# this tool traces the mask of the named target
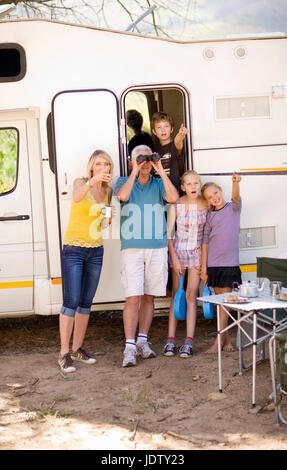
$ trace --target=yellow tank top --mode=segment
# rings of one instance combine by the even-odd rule
[[[81,201],[77,202],[72,200],[68,225],[64,239],[64,244],[89,248],[99,247],[103,245],[101,223],[103,216],[101,213],[101,209],[106,204],[108,204],[108,188],[105,197],[103,203],[97,203],[90,192],[90,190],[87,194]]]

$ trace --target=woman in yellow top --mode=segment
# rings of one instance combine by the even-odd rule
[[[73,372],[77,369],[73,366],[73,359],[88,364],[93,364],[97,361],[87,353],[82,347],[89,319],[91,306],[99,281],[103,259],[103,244],[101,228],[103,216],[103,206],[110,204],[113,189],[108,185],[112,178],[113,163],[111,158],[104,150],[96,150],[90,157],[87,167],[88,178],[78,178],[74,181],[70,217],[64,240],[62,255],[62,263],[64,294],[64,299],[59,321],[61,348],[58,364],[63,372]],[[70,340],[73,332],[72,353],[69,352]]]

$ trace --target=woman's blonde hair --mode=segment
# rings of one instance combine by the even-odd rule
[[[199,180],[201,185],[202,185],[201,178],[199,174],[194,170],[189,170],[185,172],[184,172],[180,179],[182,185],[183,183],[184,185],[184,180],[186,176],[197,176]]]
[[[110,173],[112,173],[114,165],[111,156],[106,152],[102,150],[99,149],[94,151],[89,159],[87,166],[87,175],[88,175],[85,179],[88,181],[93,175],[93,168],[92,170],[95,161],[97,157],[103,157],[110,165]],[[104,182],[102,186],[108,186],[108,183]]]

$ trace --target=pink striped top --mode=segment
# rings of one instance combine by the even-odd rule
[[[197,210],[197,205],[195,204],[190,205],[186,211],[186,205],[178,202],[176,204],[176,217],[177,229],[173,239],[173,247],[182,267],[185,268],[201,266],[201,254],[204,228],[206,221],[208,211],[207,209],[201,210]],[[169,263],[172,264],[171,258],[169,255]]]

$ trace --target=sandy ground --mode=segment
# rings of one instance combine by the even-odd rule
[[[18,320],[0,320],[0,345],[1,355],[0,372],[0,449],[19,450],[53,449],[72,450],[96,449],[101,450],[124,450],[259,449],[287,449],[287,426],[276,427],[274,423],[274,413],[268,397],[271,391],[269,364],[267,360],[258,365],[256,394],[257,408],[251,408],[251,370],[245,371],[242,377],[238,373],[238,351],[223,354],[223,393],[218,393],[218,376],[217,357],[203,354],[215,337],[215,320],[203,320],[201,311],[199,315],[193,358],[183,359],[179,357],[166,358],[161,354],[167,331],[167,316],[155,316],[150,333],[150,341],[158,355],[155,359],[139,360],[137,367],[125,369],[121,367],[124,341],[121,312],[93,313],[88,329],[85,348],[96,355],[97,364],[90,366],[78,363],[76,372],[66,376],[59,371],[57,360],[59,346],[58,317],[35,317]],[[184,337],[184,323],[180,322],[178,330],[178,347]],[[232,336],[234,345],[237,339]]]

